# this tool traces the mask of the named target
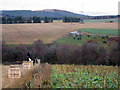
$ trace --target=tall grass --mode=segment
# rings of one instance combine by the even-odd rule
[[[2,83],[2,85],[3,83],[2,88],[17,88],[24,87],[25,83],[26,83],[33,78],[34,73],[35,74],[39,67],[37,64],[36,66],[35,66],[29,70],[24,70],[22,73],[22,77],[20,78],[9,78],[7,73],[6,75],[5,75],[1,78],[3,78]]]

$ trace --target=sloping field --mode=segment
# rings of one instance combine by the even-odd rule
[[[118,36],[118,32],[120,29],[119,30],[117,29],[80,29],[80,31],[85,32],[92,33],[93,34],[97,34],[110,35]]]
[[[95,28],[112,29],[116,29],[118,28],[118,24],[116,23],[87,23],[83,24],[75,23],[66,23],[57,22],[53,23],[49,23],[45,24],[47,23],[33,24],[7,24],[2,25],[2,33],[3,37],[2,37],[4,41],[8,44],[30,44],[39,39],[44,41],[46,43],[50,43],[66,35],[70,32],[81,28]]]

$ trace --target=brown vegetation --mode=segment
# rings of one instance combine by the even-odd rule
[[[34,87],[37,88],[50,88],[51,87],[50,83],[51,85],[51,72],[52,68],[51,65],[46,63],[47,64],[42,65],[42,67],[41,71],[37,73],[34,81]]]
[[[22,85],[26,83],[33,78],[33,76],[39,68],[39,66],[37,65],[35,66],[29,70],[24,70],[22,73],[22,77],[20,78],[14,78],[16,79],[12,78],[9,78],[8,76],[8,72],[9,66],[5,67],[7,66],[3,66],[2,71],[3,71],[2,76],[2,88],[18,88],[22,87]],[[21,67],[21,69],[22,69],[22,68]],[[4,73],[4,71],[5,71],[5,72]]]
[[[3,59],[3,63],[6,64],[6,62],[12,63],[16,61],[20,61],[27,60],[27,52],[30,52],[32,60],[35,60],[35,58],[40,58],[41,60],[41,62],[47,62],[53,64],[78,64],[89,65],[87,64],[98,65],[100,64],[105,65],[120,65],[120,60],[118,58],[118,54],[120,51],[119,47],[118,47],[117,43],[114,43],[110,44],[109,50],[106,48],[97,43],[89,42],[87,42],[80,46],[73,45],[61,44],[63,45],[58,45],[54,43],[48,46],[49,45],[43,44],[43,42],[39,40],[32,44],[32,46],[19,45],[17,46],[11,46],[3,45],[2,52],[3,50],[3,55],[2,53]]]

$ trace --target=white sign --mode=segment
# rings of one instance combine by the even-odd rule
[[[30,69],[33,65],[33,61],[29,62],[31,61],[23,61],[23,65],[22,63],[23,67],[23,69]]]
[[[37,59],[38,64],[40,64],[41,59]]]
[[[8,71],[8,77],[11,78],[20,78],[21,77],[21,73],[20,68],[10,68]]]
[[[22,66],[23,64],[23,69],[30,69],[31,65],[31,63],[23,63]]]

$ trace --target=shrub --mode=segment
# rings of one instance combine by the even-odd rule
[[[46,52],[44,56],[44,62],[52,63],[54,63],[52,64],[57,63],[56,53],[57,45],[53,44],[55,45],[50,45],[49,48],[46,49]]]
[[[46,62],[54,64],[82,64],[86,65],[91,64],[95,64],[100,65],[98,64],[109,65],[119,65],[120,63],[119,57],[120,47],[119,49],[118,44],[115,45],[114,43],[113,47],[111,44],[111,47],[108,52],[104,47],[102,47],[97,43],[91,42],[87,42],[83,45],[82,46],[68,45],[66,44],[62,45],[58,45],[54,43],[50,45],[48,45],[44,44],[41,40],[37,40],[39,41],[35,41],[31,46],[22,45],[12,46],[7,46],[4,42],[2,45],[2,55],[3,63],[7,62],[22,61],[27,60],[27,53],[29,52],[31,55],[31,59],[34,60],[36,59],[34,58],[40,58],[41,60],[41,62]]]
[[[120,49],[119,45],[120,45],[118,42],[117,44],[113,44],[115,45],[110,48],[112,48],[110,52],[109,51],[109,55],[110,61],[109,61],[111,65],[120,65],[120,58],[119,57]]]
[[[74,52],[74,48],[76,47],[69,45],[60,45],[57,49],[56,54],[56,58],[57,56],[58,63],[63,64],[72,64],[74,61],[75,53]]]
[[[37,58],[41,58],[43,60],[45,52],[46,52],[46,48],[47,46],[43,44],[44,43],[40,40],[36,41],[32,44],[31,54],[33,59]]]

